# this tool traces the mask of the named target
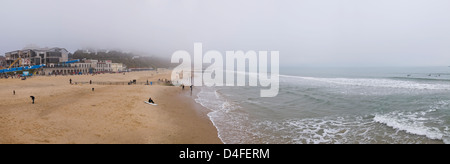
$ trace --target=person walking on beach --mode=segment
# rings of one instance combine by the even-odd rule
[[[191,91],[190,95],[192,96],[193,86],[194,85],[190,85],[190,89]]]
[[[92,85],[92,80],[90,80],[90,85]]]
[[[95,88],[92,88],[92,92],[96,91],[95,90]]]
[[[70,84],[72,84],[72,79],[69,80]]]
[[[35,102],[35,97],[34,96],[30,96],[30,97],[32,100],[32,104],[36,103]]]
[[[184,90],[185,87],[183,83],[181,86],[182,86],[182,90]]]
[[[17,94],[16,93],[14,89],[13,91],[13,95]]]

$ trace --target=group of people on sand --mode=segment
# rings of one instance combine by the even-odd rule
[[[152,100],[151,96],[148,101],[148,103],[157,104]],[[190,85],[191,94],[192,96],[193,86],[193,85]],[[185,86],[184,84],[181,85],[182,89],[183,90],[184,90]]]
[[[183,83],[181,86],[182,90],[184,90],[185,86]],[[190,85],[190,89],[192,93],[193,87],[193,85]]]
[[[190,89],[191,93],[190,93],[192,97],[193,85],[190,85]],[[181,86],[182,90],[184,90],[185,86],[183,83]]]
[[[171,84],[171,81],[167,79],[158,79],[158,83],[162,83]]]
[[[35,97],[34,96],[30,96],[31,100],[32,100],[32,104],[35,104]],[[12,92],[14,96],[16,95],[16,91],[14,89],[13,92]]]
[[[72,79],[70,79],[69,82],[72,86],[73,83],[72,82]],[[92,86],[93,82],[92,79],[91,81],[90,79],[89,84],[91,84]],[[77,84],[76,82],[75,84]]]
[[[32,104],[35,104],[35,97],[34,96],[30,96],[31,100],[32,100]],[[12,93],[14,94],[12,95],[16,95],[16,91],[14,89]]]
[[[148,103],[157,104],[152,100],[151,96],[148,101]],[[190,85],[190,88],[191,94],[192,96],[193,86],[194,85]],[[183,83],[181,86],[182,90],[184,90],[185,86]]]

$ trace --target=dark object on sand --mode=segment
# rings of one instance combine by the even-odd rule
[[[150,103],[156,104],[155,103],[151,98],[151,96],[148,101]]]
[[[90,80],[90,84],[92,84],[92,80]]]
[[[34,96],[30,96],[30,97],[32,100],[32,104],[36,103],[35,102],[35,97]]]
[[[95,90],[95,88],[92,88],[92,92],[96,91]]]
[[[70,84],[72,84],[72,79],[69,80]]]
[[[16,93],[14,89],[13,91],[13,95],[17,94]]]

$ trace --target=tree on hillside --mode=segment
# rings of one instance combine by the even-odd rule
[[[155,68],[164,67],[166,68],[170,66],[170,60],[168,59],[163,59],[155,57],[140,56],[135,54],[131,53],[127,53],[118,51],[104,51],[93,53],[89,53],[82,50],[77,50],[74,54],[69,56],[69,58],[74,59],[84,59],[105,60],[110,60],[115,63],[121,63],[125,64],[128,68]],[[137,56],[139,56],[138,58],[133,58]]]

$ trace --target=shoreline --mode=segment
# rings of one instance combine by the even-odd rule
[[[195,100],[198,98],[198,94],[200,93],[201,87],[195,87],[200,89],[194,89],[193,94],[193,98],[192,96],[193,103],[197,104],[195,109],[197,109],[205,113],[202,113],[202,116],[205,116],[213,126],[215,129],[218,137],[221,143],[222,144],[226,144],[223,140],[219,133],[219,130],[215,123],[212,119],[209,114],[215,111],[212,110],[214,109],[210,109],[204,106],[200,103]]]
[[[148,80],[154,82],[161,78],[167,78],[171,76],[167,73],[157,73],[152,71],[132,72],[125,75],[117,74],[108,74],[92,76],[83,75],[50,77],[44,76],[30,78],[24,81],[17,79],[0,79],[0,132],[0,143],[48,143],[52,144],[65,143],[77,144],[82,143],[110,143],[177,144],[223,144],[218,135],[217,129],[207,115],[210,111],[196,102],[194,97],[187,96],[179,87],[156,85],[149,86],[143,85],[91,85],[87,84],[69,85],[69,78],[75,82],[88,81],[128,81],[134,78],[141,82]],[[151,96],[158,106],[154,106],[143,103]],[[30,95],[36,96],[36,103],[31,105]],[[12,95],[12,90],[16,90],[16,95]],[[91,88],[95,88],[95,92],[91,92]]]

